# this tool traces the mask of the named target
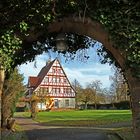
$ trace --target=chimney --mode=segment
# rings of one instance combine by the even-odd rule
[[[46,66],[48,66],[50,64],[51,60],[49,58],[47,62],[46,60]]]

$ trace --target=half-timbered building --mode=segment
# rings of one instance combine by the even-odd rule
[[[58,109],[66,109],[75,108],[75,92],[71,85],[69,80],[65,73],[63,68],[58,59],[56,59],[52,61],[48,61],[46,64],[46,66],[44,66],[36,77],[30,76],[28,80],[28,97],[30,97],[34,95],[38,97],[40,99],[37,105],[37,106],[39,110]]]

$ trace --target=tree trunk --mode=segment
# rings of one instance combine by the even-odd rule
[[[85,102],[85,111],[87,108],[87,102]]]
[[[113,101],[112,104],[112,108],[115,109],[115,106]]]
[[[11,106],[12,104],[10,99],[9,98],[13,95],[6,95],[2,94],[2,111],[1,109],[2,116],[1,114],[2,118],[2,123],[1,124],[2,128],[8,128],[6,127],[10,124],[8,124],[8,120],[11,119],[12,116],[13,118],[11,110]]]
[[[97,110],[97,103],[95,101],[95,110]]]
[[[136,139],[136,140],[140,140],[140,87],[134,87],[132,91],[132,108],[133,122],[133,126]]]
[[[31,118],[35,119],[34,118],[36,117],[37,111],[37,106],[36,108],[37,104],[37,102],[38,101],[35,100],[31,101]]]
[[[5,76],[5,72],[2,66],[0,66],[0,126],[2,126],[2,99],[3,87]]]
[[[136,140],[140,140],[140,79],[133,79],[135,78],[131,79],[131,81],[129,81],[130,85],[131,103],[132,101],[132,112],[133,122],[133,126],[135,138]]]

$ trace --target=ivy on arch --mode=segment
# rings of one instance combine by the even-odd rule
[[[21,1],[13,0],[2,0],[0,4],[0,22],[1,26],[0,33],[0,70],[5,69],[6,71],[11,69],[16,66],[29,60],[30,61],[34,60],[36,55],[48,50],[43,43],[49,35],[49,30],[48,26],[56,21],[60,22],[63,21],[64,17],[71,18],[76,20],[80,20],[80,22],[77,26],[82,22],[85,26],[92,21],[96,21],[96,22],[101,24],[104,28],[100,28],[104,30],[108,33],[106,40],[106,41],[102,41],[104,46],[100,52],[108,51],[104,57],[104,64],[109,57],[114,63],[116,57],[117,62],[121,65],[126,73],[127,78],[129,79],[131,92],[132,92],[133,107],[134,111],[133,112],[134,126],[136,134],[137,139],[140,139],[139,130],[140,130],[139,123],[139,114],[140,110],[139,103],[140,99],[139,95],[140,87],[139,88],[140,82],[140,2],[136,0],[108,0],[104,1],[100,0],[42,0],[39,1],[35,0],[25,0]],[[74,40],[76,45],[80,43],[85,45],[85,47],[87,46],[82,36],[76,35],[79,39]],[[2,85],[0,85],[0,96],[2,93]],[[95,29],[99,27],[99,24],[95,24],[94,27]],[[41,43],[39,46],[36,41],[40,41]],[[68,32],[75,27],[70,27]],[[97,39],[98,33],[96,32],[95,36]],[[70,52],[74,52],[73,48],[71,48]],[[77,28],[77,33],[81,31]],[[79,48],[75,46],[75,51]],[[1,83],[3,83],[3,79],[0,79]],[[110,45],[110,49],[106,47]],[[86,32],[81,32],[82,35]],[[57,26],[53,28],[60,28]],[[63,24],[66,26],[65,21]],[[113,53],[114,51],[118,53]],[[62,30],[60,29],[58,32]],[[111,42],[107,41],[111,40]]]

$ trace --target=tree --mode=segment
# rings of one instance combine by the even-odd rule
[[[94,96],[93,95],[93,91],[89,88],[84,88],[86,89],[82,89],[80,93],[78,95],[78,101],[84,103],[84,109],[87,109],[87,105],[88,103],[92,103],[93,101]]]
[[[97,103],[99,102],[98,98],[99,100],[99,95],[101,92],[101,86],[102,84],[100,80],[94,80],[96,81],[92,81],[88,86],[90,89],[91,87],[94,97],[95,110],[96,108],[97,110]]]
[[[112,103],[114,103],[114,92],[111,92],[111,90],[107,88],[103,88],[102,91],[102,92],[104,96],[104,100],[105,104]]]
[[[140,2],[133,0],[109,0],[105,1],[99,0],[90,1],[92,0],[81,1],[77,0],[73,1],[74,0],[67,1],[63,0],[55,1],[47,1],[43,0],[39,1],[30,0],[26,0],[18,2],[18,4],[16,0],[2,0],[0,4],[0,16],[1,20],[0,23],[1,27],[0,34],[0,74],[0,78],[1,83],[0,88],[0,96],[2,93],[4,71],[24,62],[33,60],[36,55],[53,48],[53,50],[56,50],[54,38],[55,40],[56,33],[63,32],[69,33],[69,36],[67,33],[68,43],[69,49],[66,51],[74,54],[76,50],[86,48],[90,42],[86,37],[87,36],[99,41],[103,44],[102,48],[98,50],[98,53],[101,57],[102,64],[108,62],[113,63],[122,69],[128,81],[130,92],[132,95],[132,104],[133,122],[135,133],[136,139],[140,139],[140,135],[139,133],[140,129],[139,125],[140,123],[139,114],[140,110],[139,103],[140,98],[139,94],[140,88],[140,31]],[[19,44],[14,47],[10,44]],[[10,65],[10,68],[5,67]],[[3,64],[4,61],[7,65]],[[48,45],[44,45],[46,42]]]
[[[7,125],[7,120],[12,117],[13,117],[13,113],[15,112],[16,103],[17,103],[19,97],[21,97],[25,89],[24,85],[23,84],[23,75],[19,74],[18,69],[14,69],[14,70],[11,74],[7,76],[4,83],[3,94],[4,92],[3,97],[3,101],[4,103],[2,105],[2,123],[3,121],[2,125],[3,127],[7,127],[8,123]]]
[[[114,92],[115,97],[115,101],[117,102],[129,100],[128,89],[128,85],[124,77],[122,71],[121,73],[120,69],[116,68],[113,68],[115,72],[113,76],[110,77],[110,79],[112,82],[110,89],[112,93]]]
[[[75,107],[77,110],[78,106],[78,97],[81,92],[82,88],[82,87],[79,82],[75,79],[74,80],[72,83],[72,87],[74,88],[76,94],[75,97]]]
[[[43,110],[42,106],[45,102],[46,103],[47,100],[51,100],[50,99],[48,95],[48,89],[45,87],[39,87],[37,91],[36,89],[36,91],[32,93],[32,95],[30,99],[31,111],[31,118],[35,118],[38,111],[37,106],[38,103],[42,104],[41,105],[41,112]]]
[[[0,45],[3,46],[3,50],[1,47],[0,52],[0,105],[1,103],[0,111],[1,113],[2,108],[1,110],[2,105],[1,102],[5,103],[4,102],[2,99],[2,97],[4,97],[4,95],[2,95],[2,93],[5,77],[6,73],[8,75],[9,72],[13,70],[11,65],[12,65],[12,64],[15,59],[13,51],[14,53],[17,49],[18,47],[19,49],[19,44],[21,44],[21,41],[12,34],[12,32],[8,32],[10,31],[6,32],[0,37]],[[0,122],[0,126],[4,123],[3,121],[1,125],[1,120]]]
[[[106,90],[104,88],[102,89],[101,90],[97,95],[97,103],[102,104],[102,103],[106,103]]]
[[[111,104],[112,103],[114,109],[114,104],[116,99],[116,95],[114,85],[112,84],[111,83],[108,96],[110,99]]]
[[[35,119],[33,118],[35,118],[38,111],[37,108],[37,104],[39,101],[39,99],[34,93],[31,97],[30,101],[31,111],[31,118]]]

